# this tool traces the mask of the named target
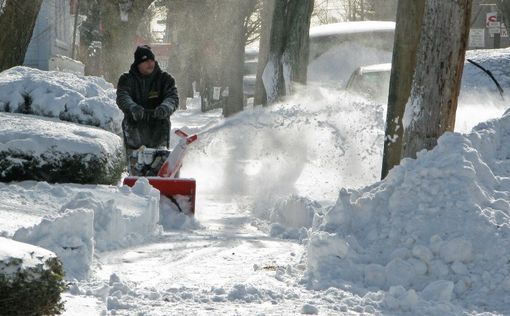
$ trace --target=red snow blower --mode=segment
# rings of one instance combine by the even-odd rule
[[[145,177],[153,187],[159,190],[161,194],[171,200],[179,211],[190,215],[194,215],[195,209],[195,203],[196,183],[195,179],[185,178],[179,178],[179,173],[186,150],[188,145],[197,140],[197,135],[188,135],[181,130],[176,130],[175,134],[180,137],[178,144],[172,150],[148,148],[142,147],[137,150],[133,151],[129,159],[129,165],[128,167],[130,175],[124,179],[123,184],[132,187],[140,177]]]

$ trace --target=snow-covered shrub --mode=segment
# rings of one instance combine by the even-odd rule
[[[58,118],[62,120],[99,127],[117,134],[121,136],[121,129],[122,113],[115,104],[115,90],[113,86],[102,78],[90,76],[83,76],[55,71],[46,71],[25,67],[14,67],[0,73],[0,112],[7,112],[29,114]]]
[[[123,169],[125,165],[124,152],[121,138],[115,134],[99,129],[42,117],[27,115],[0,113],[0,128],[3,132],[0,136],[0,181],[7,182],[11,181],[34,180],[58,183],[71,182],[69,183],[115,184],[119,181]]]
[[[2,315],[54,315],[62,313],[65,305],[61,300],[61,294],[65,291],[67,287],[64,281],[64,273],[62,264],[56,256],[51,252],[41,248],[0,237],[0,310]]]

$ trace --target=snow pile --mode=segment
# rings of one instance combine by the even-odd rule
[[[45,249],[27,244],[14,241],[8,238],[0,237],[0,273],[5,277],[12,277],[22,271],[26,271],[41,265],[45,265],[48,259],[57,257],[54,253]],[[12,259],[16,260],[21,259],[20,265],[10,263]]]
[[[481,124],[469,136],[449,133],[440,138],[436,148],[428,152],[419,152],[417,160],[405,159],[401,165],[393,169],[385,180],[361,190],[341,190],[336,205],[317,218],[309,237],[308,250],[307,280],[312,288],[347,287],[387,291],[385,307],[414,309],[425,301],[460,304],[466,308],[479,308],[485,305],[485,310],[501,310],[510,304],[510,273],[509,269],[510,255],[508,248],[510,241],[510,182],[509,153],[510,114],[498,120]],[[445,308],[453,308],[447,304]]]
[[[321,209],[321,205],[317,202],[303,197],[292,195],[286,199],[283,199],[277,202],[276,206],[269,211],[269,221],[271,222],[270,235],[274,237],[298,239],[302,239],[307,236],[306,229],[311,227],[315,214],[319,213]]]
[[[0,113],[0,125],[2,129],[0,136],[0,151],[10,151],[26,153],[35,156],[42,156],[51,157],[50,152],[57,152],[75,154],[86,154],[93,155],[110,154],[112,159],[119,149],[123,150],[122,139],[118,136],[100,129],[91,128],[65,122],[50,118],[42,118],[37,116],[5,113]]]
[[[16,240],[46,248],[56,253],[63,261],[67,279],[86,278],[89,273],[95,251],[113,250],[141,243],[149,240],[160,233],[159,218],[159,192],[151,187],[146,179],[139,179],[134,188],[85,185],[50,185],[44,182],[22,182],[11,185],[0,185],[0,199],[7,202],[0,206],[0,216],[5,219],[0,225],[0,230],[3,235],[11,237]]]
[[[115,103],[115,91],[112,85],[102,78],[89,76],[81,76],[73,74],[53,71],[43,71],[22,66],[9,69],[0,73],[0,111],[30,114],[59,118],[63,120],[99,127],[120,135],[121,129],[122,113]]]
[[[2,130],[0,137],[0,164],[1,169],[0,176],[1,181],[16,181],[32,179],[53,182],[95,183],[115,183],[119,180],[121,171],[124,165],[123,144],[120,137],[104,130],[61,121],[53,118],[45,118],[29,115],[5,113],[0,113],[0,126]]]

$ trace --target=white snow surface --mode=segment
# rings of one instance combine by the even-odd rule
[[[29,268],[34,268],[40,265],[45,265],[46,260],[57,257],[54,253],[45,249],[28,244],[15,241],[11,239],[3,237],[0,237],[0,270],[3,275],[7,277],[15,275],[19,269],[22,271]],[[13,259],[21,259],[22,261],[20,265],[8,264]]]
[[[310,37],[315,37],[332,35],[345,34],[360,33],[367,32],[390,31],[395,29],[395,22],[387,21],[357,21],[355,22],[348,22],[334,23],[316,26],[310,28]]]
[[[115,90],[113,86],[102,78],[90,76],[84,76],[54,71],[44,71],[27,67],[17,66],[0,73],[0,112],[8,112],[27,113],[44,116],[60,118],[64,120],[90,125],[97,126],[120,135],[121,129],[122,113],[115,103]],[[31,104],[28,109],[27,103]]]
[[[62,258],[71,287],[65,295],[67,315],[289,315],[297,314],[348,315],[510,315],[509,229],[510,189],[510,114],[479,124],[470,134],[444,134],[435,150],[420,153],[417,160],[406,160],[392,171],[384,181],[379,181],[385,113],[385,107],[342,92],[313,88],[302,92],[283,103],[264,108],[256,107],[224,120],[217,111],[202,114],[193,106],[172,116],[173,126],[198,134],[199,140],[191,145],[180,175],[197,179],[197,205],[195,218],[171,218],[165,201],[143,180],[133,189],[121,186],[57,185],[30,181],[0,185],[1,236],[48,248]],[[475,110],[482,112],[486,106],[481,102]],[[459,118],[466,107],[462,103],[459,108]]]
[[[55,118],[49,118],[32,115],[9,113],[0,113],[0,125],[2,129],[2,133],[0,133],[0,150],[4,151],[9,150],[25,153],[34,156],[39,156],[50,151],[74,154],[90,154],[98,156],[104,153],[114,153],[119,148],[123,147],[121,138],[107,131],[97,128],[85,127],[82,125],[62,121]]]

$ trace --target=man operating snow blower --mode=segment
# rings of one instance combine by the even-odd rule
[[[134,61],[128,73],[121,74],[117,87],[117,104],[124,114],[124,118],[122,124],[124,140],[128,162],[129,174],[134,175],[153,175],[143,170],[135,170],[134,161],[139,160],[135,152],[141,148],[169,148],[170,116],[178,108],[179,100],[174,78],[169,74],[161,70],[150,47],[144,44],[143,46],[138,46],[134,54]],[[165,157],[160,158],[164,162]],[[157,173],[157,168],[153,168]]]
[[[179,172],[188,145],[197,140],[197,135],[188,135],[180,129],[175,132],[179,140],[173,149],[169,151],[170,116],[178,108],[179,100],[174,78],[169,74],[160,69],[149,46],[139,46],[134,53],[134,60],[129,72],[120,76],[117,88],[117,104],[124,114],[122,125],[128,163],[129,176],[123,179],[124,185],[133,186],[142,177],[147,179],[152,186],[160,191],[161,195],[167,198],[171,205],[170,209],[176,210],[187,215],[193,215],[195,211],[195,203],[196,183],[194,179],[179,179]]]

